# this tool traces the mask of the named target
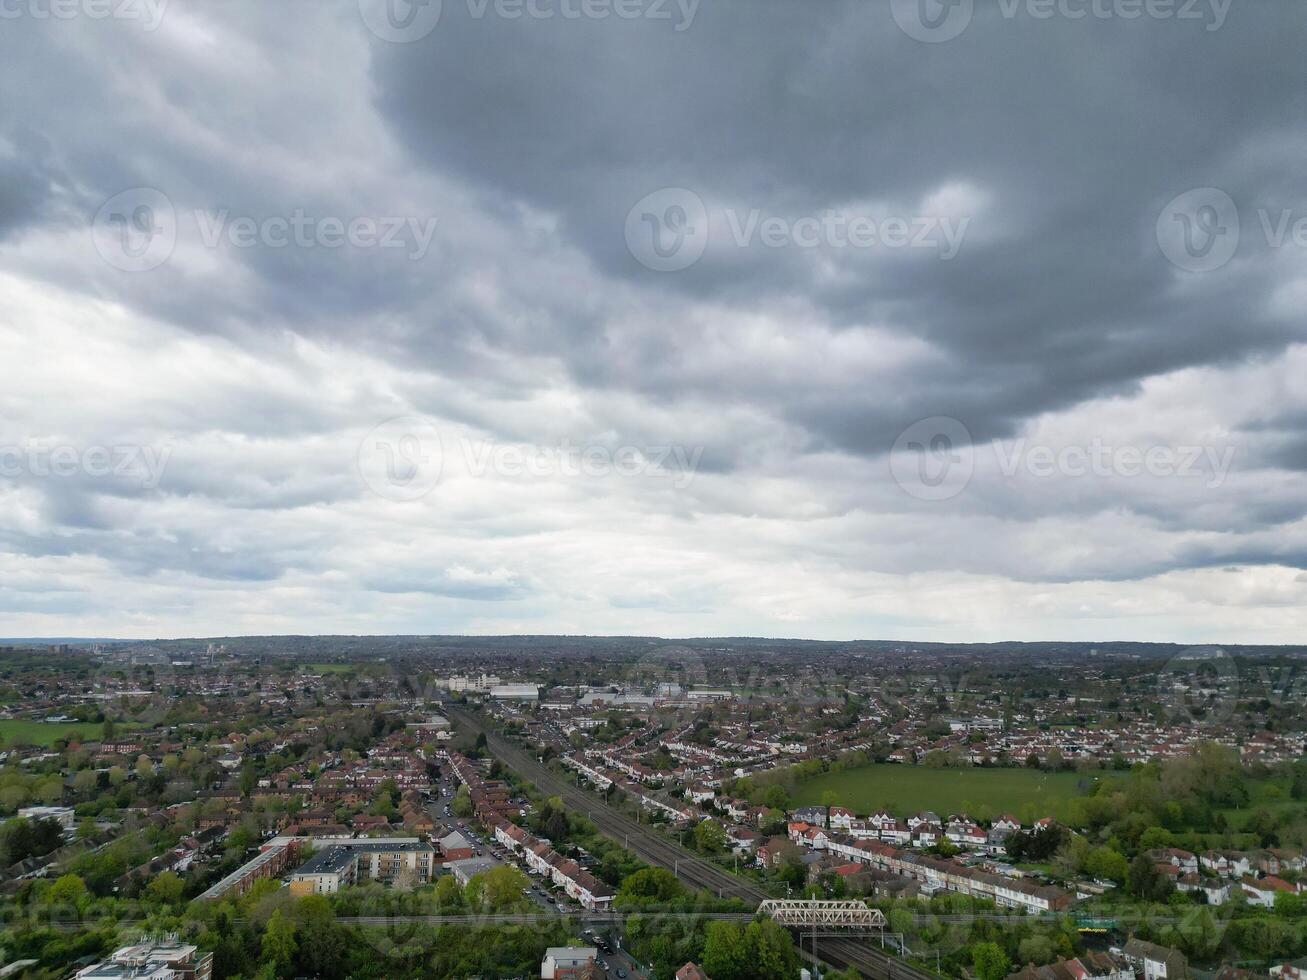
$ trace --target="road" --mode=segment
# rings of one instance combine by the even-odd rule
[[[681,846],[665,839],[645,825],[610,806],[597,797],[566,781],[526,752],[491,731],[478,716],[447,703],[444,708],[451,721],[470,731],[486,735],[487,749],[503,763],[534,783],[543,792],[561,797],[567,806],[578,812],[585,812],[602,833],[618,841],[643,860],[670,870],[691,887],[705,889],[722,897],[735,897],[755,905],[770,896],[756,884],[736,876]],[[930,980],[934,975],[904,962],[859,940],[840,938],[823,938],[817,943],[821,959],[839,968],[852,967],[875,980]]]

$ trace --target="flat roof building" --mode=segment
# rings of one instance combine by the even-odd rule
[[[539,700],[539,686],[531,684],[507,684],[492,687],[489,691],[491,698],[519,700]]]
[[[489,870],[496,866],[496,861],[486,857],[471,857],[447,862],[445,866],[453,875],[461,886],[466,886],[469,880],[474,876]]]
[[[580,977],[585,969],[597,959],[598,951],[596,947],[551,947],[546,950],[541,966],[541,980],[561,980]]]
[[[333,894],[360,881],[373,880],[396,886],[415,885],[429,881],[433,875],[435,850],[432,845],[413,838],[375,838],[332,841],[290,876],[290,890],[294,895]]]
[[[174,934],[154,939],[146,939],[137,944],[120,948],[106,960],[83,969],[74,975],[75,980],[212,980],[213,953],[200,954],[197,946],[180,943]]]

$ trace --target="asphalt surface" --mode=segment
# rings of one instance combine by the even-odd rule
[[[439,835],[444,836],[439,828],[443,826],[464,835],[475,848],[482,852],[475,856],[487,858],[496,864],[512,864],[527,874],[524,864],[502,850],[492,838],[473,825],[474,820],[444,814],[444,807],[451,804],[455,793],[454,786],[438,782],[429,804],[429,814],[437,826]],[[555,902],[550,902],[551,893],[540,878],[528,876],[529,888],[526,896],[541,909],[542,913],[571,914],[582,910],[560,893],[553,895]],[[497,848],[505,856],[501,857],[496,852]]]
[[[491,731],[479,717],[461,708],[447,704],[444,709],[452,721],[468,730],[486,735],[487,749],[502,762],[532,782],[542,791],[561,797],[566,805],[579,812],[586,812],[601,832],[618,841],[643,860],[670,870],[691,887],[705,889],[722,897],[736,897],[755,905],[769,897],[760,887],[727,871],[663,837],[595,796],[568,782],[540,763],[531,755]],[[930,980],[934,975],[904,962],[860,940],[841,938],[824,938],[817,941],[820,959],[838,968],[852,967],[873,980]]]

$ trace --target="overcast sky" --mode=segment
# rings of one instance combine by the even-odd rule
[[[1301,642],[1307,634],[1307,128],[1307,9],[1259,0],[956,0],[445,0],[411,7],[406,0],[2,0],[0,33],[0,635],[170,636],[300,632],[755,634],[824,638],[1164,640],[1186,642]]]

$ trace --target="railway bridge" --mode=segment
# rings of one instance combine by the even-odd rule
[[[864,902],[853,900],[787,900],[767,899],[760,904],[757,911],[783,926],[807,929],[836,930],[852,932],[883,931],[886,925],[886,918],[880,910],[869,908]]]

